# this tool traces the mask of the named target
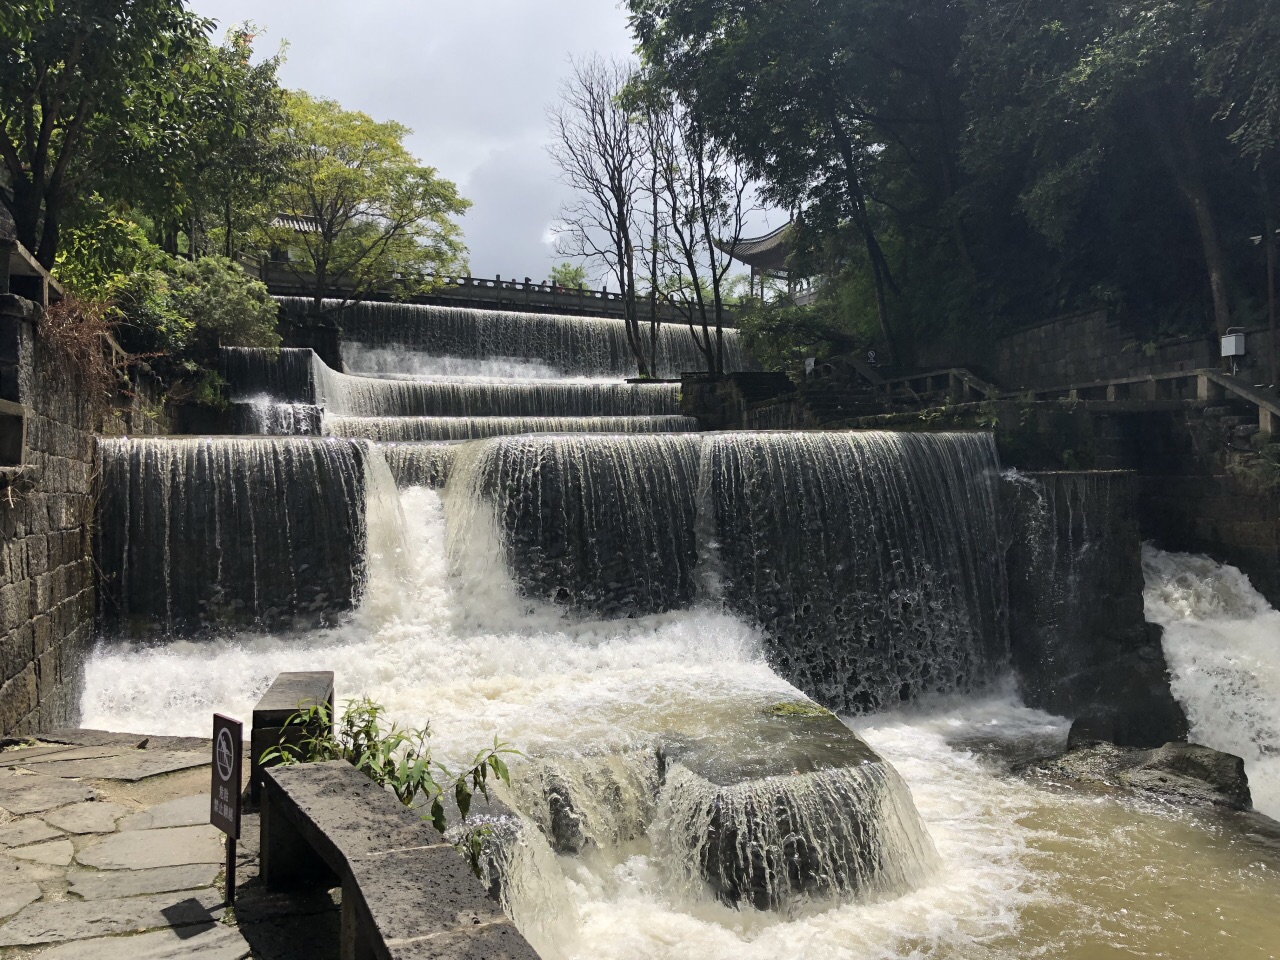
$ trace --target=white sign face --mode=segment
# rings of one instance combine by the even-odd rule
[[[814,370],[816,362],[815,358],[810,357],[804,360],[806,374],[811,374]]]
[[[225,727],[219,730],[216,748],[216,760],[219,777],[225,781],[230,781],[233,775],[235,766],[235,755],[230,730]]]

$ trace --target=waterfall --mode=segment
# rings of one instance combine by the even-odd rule
[[[1193,741],[1243,757],[1256,810],[1280,819],[1280,616],[1240,570],[1202,556],[1169,553],[1147,546],[1142,554],[1146,582],[1145,601],[1147,618],[1164,626],[1164,649],[1171,673],[1173,692],[1186,709]]]
[[[524,595],[605,616],[646,614],[688,606],[693,599],[696,550],[693,533],[697,440],[691,436],[630,436],[525,436],[488,440],[466,445],[454,461],[446,502],[450,513],[449,552],[457,567],[487,579],[494,558],[489,546],[495,543]]]
[[[233,432],[240,435],[299,436],[313,436],[322,434],[322,409],[314,404],[277,402],[265,395],[246,401],[232,403]]]
[[[237,625],[274,627],[314,622],[353,608],[361,598],[366,576],[366,448],[349,441],[310,439],[103,439],[99,445],[103,489],[98,511],[98,551],[102,621],[118,632],[157,631],[170,634]]]
[[[454,458],[459,444],[440,442],[411,442],[407,443],[380,443],[377,448],[387,463],[396,485],[403,488],[418,487],[438,489],[445,485]]]
[[[498,382],[383,380],[337,373],[325,367],[318,386],[319,401],[330,415],[372,417],[446,416],[461,417],[523,417],[670,416],[679,414],[679,384],[569,383],[560,381]]]
[[[660,798],[654,833],[663,861],[671,866],[686,897],[693,900],[704,882],[729,903],[745,901],[759,909],[792,912],[815,901],[826,910],[832,901],[869,900],[900,895],[925,883],[938,859],[905,785],[892,767],[878,761],[853,767],[758,779],[730,787],[714,784],[678,765],[669,771]]]
[[[222,347],[220,353],[221,372],[230,389],[230,399],[234,402],[257,402],[264,398],[281,403],[316,403],[316,366],[321,364],[311,349],[291,348],[278,349],[235,347]]]
[[[325,307],[343,329],[344,360],[352,370],[371,373],[386,372],[387,362],[379,350],[418,356],[412,363],[424,369],[441,369],[441,360],[453,361],[455,370],[508,376],[515,365],[526,361],[562,376],[635,376],[637,372],[623,320],[424,305],[367,302],[343,307],[336,301],[326,301]],[[682,372],[703,370],[707,366],[686,325],[662,324],[659,331],[656,376],[678,378]],[[726,370],[741,370],[749,366],[739,346],[737,330],[724,330]],[[301,317],[310,309],[310,302],[300,298],[279,298],[285,316]],[[402,360],[396,363],[398,372],[409,372]],[[458,365],[457,361],[475,361],[476,366]],[[347,344],[360,344],[353,351]]]
[[[677,416],[582,417],[343,417],[331,416],[324,419],[324,432],[332,436],[365,438],[389,442],[460,440],[533,433],[665,433],[695,431],[698,427],[697,419]]]
[[[706,440],[702,469],[709,475],[719,565],[728,606],[758,622],[769,639],[772,663],[787,677],[824,704],[842,712],[864,713],[929,694],[971,690],[987,685],[1007,664],[1005,577],[1000,555],[996,505],[997,456],[991,434],[857,432],[724,434]]]
[[[697,599],[718,600],[765,631],[771,663],[787,678],[835,710],[862,712],[931,694],[983,687],[1007,664],[1004,581],[995,508],[996,456],[990,435],[857,433],[511,437],[466,444],[453,464],[448,492],[450,556],[461,575],[488,578],[494,550],[499,553],[522,596],[587,616],[640,616],[688,606]]]

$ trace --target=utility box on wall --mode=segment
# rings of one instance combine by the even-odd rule
[[[1242,357],[1246,354],[1245,334],[1242,330],[1238,332],[1230,332],[1221,338],[1221,357],[1226,358]]]

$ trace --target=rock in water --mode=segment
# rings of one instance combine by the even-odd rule
[[[1154,794],[1176,802],[1198,805],[1216,805],[1244,811],[1252,808],[1252,800],[1242,758],[1195,744],[1174,741],[1149,751],[1119,746],[1098,737],[1093,728],[1083,727],[1078,720],[1072,727],[1068,751],[1061,756],[1033,764],[1029,769],[1038,774]]]

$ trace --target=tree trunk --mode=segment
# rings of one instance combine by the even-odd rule
[[[15,181],[12,187],[13,199],[9,209],[14,222],[17,241],[30,251],[36,251],[40,241],[40,219],[41,199],[39,193],[31,182],[24,178]]]
[[[1184,105],[1162,104],[1152,97],[1145,101],[1145,115],[1158,150],[1169,169],[1177,187],[1188,204],[1195,219],[1207,270],[1213,306],[1215,326],[1219,337],[1225,336],[1231,322],[1229,297],[1227,288],[1228,264],[1220,239],[1192,128]],[[1165,122],[1173,126],[1172,136]]]
[[[832,127],[846,171],[846,180],[852,206],[853,219],[862,235],[867,252],[872,273],[879,324],[892,361],[896,364],[899,358],[898,350],[889,317],[886,288],[887,282],[883,253],[880,248],[865,207],[865,194],[854,162],[852,143],[834,111],[829,109]]]
[[[35,259],[47,270],[53,269],[60,240],[62,204],[60,195],[48,191],[45,196],[43,220],[39,244],[35,251]]]
[[[1280,348],[1277,343],[1277,320],[1276,283],[1277,255],[1276,224],[1265,168],[1260,173],[1261,197],[1264,216],[1264,231],[1262,241],[1265,253],[1268,315],[1269,329],[1269,372],[1270,384],[1274,390],[1280,382],[1280,371],[1278,371],[1278,358],[1280,358]]]

